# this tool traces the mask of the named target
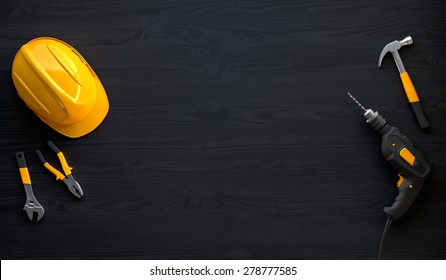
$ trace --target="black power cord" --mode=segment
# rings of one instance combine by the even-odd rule
[[[392,222],[392,219],[388,218],[386,223],[385,226],[385,227],[382,234],[380,244],[378,256],[378,260],[382,259],[381,258],[382,249],[384,241],[385,236],[388,230],[389,229]]]

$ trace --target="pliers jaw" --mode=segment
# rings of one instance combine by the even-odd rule
[[[69,175],[63,179],[64,182],[67,186],[70,192],[74,195],[79,198],[83,197],[83,191],[80,185],[74,178],[71,174]]]

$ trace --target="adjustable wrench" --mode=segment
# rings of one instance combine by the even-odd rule
[[[21,151],[16,153],[16,157],[18,164],[21,177],[24,187],[26,195],[26,202],[23,209],[27,214],[30,220],[33,220],[34,213],[38,214],[37,215],[37,221],[40,221],[44,215],[44,209],[34,196],[28,169],[27,167],[24,153]]]

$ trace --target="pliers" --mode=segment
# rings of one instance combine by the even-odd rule
[[[41,152],[37,148],[36,152],[44,166],[47,169],[56,176],[56,180],[61,180],[65,183],[72,194],[79,198],[83,197],[83,191],[79,184],[74,178],[71,173],[72,167],[69,166],[65,159],[64,155],[56,145],[51,141],[46,142],[52,150],[56,153],[60,161],[64,174],[49,164]]]

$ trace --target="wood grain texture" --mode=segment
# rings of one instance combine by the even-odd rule
[[[349,90],[366,106],[377,110],[409,136],[434,164],[432,172],[416,202],[403,218],[392,225],[385,244],[384,259],[446,259],[446,91],[446,3],[442,1],[293,1],[173,1],[130,1],[14,0],[0,3],[0,201],[0,258],[5,259],[375,259],[385,219],[382,208],[392,203],[396,193],[396,173],[382,158],[379,149],[380,139],[364,122],[360,112],[345,93]],[[18,98],[10,76],[13,57],[22,44],[37,36],[55,36],[76,47],[95,69],[106,89],[110,100],[110,113],[100,127],[89,135],[79,139],[67,139],[48,128]],[[420,130],[405,98],[395,65],[389,56],[384,59],[382,69],[376,67],[379,53],[386,43],[408,35],[413,37],[414,45],[401,50],[401,56],[418,92],[432,126],[428,133]],[[41,166],[33,150],[40,147],[52,162],[58,162],[44,143],[52,139],[64,152],[85,192],[83,200],[77,200]],[[30,223],[23,212],[24,197],[14,156],[19,149],[25,151],[37,198],[47,210],[41,223]]]

